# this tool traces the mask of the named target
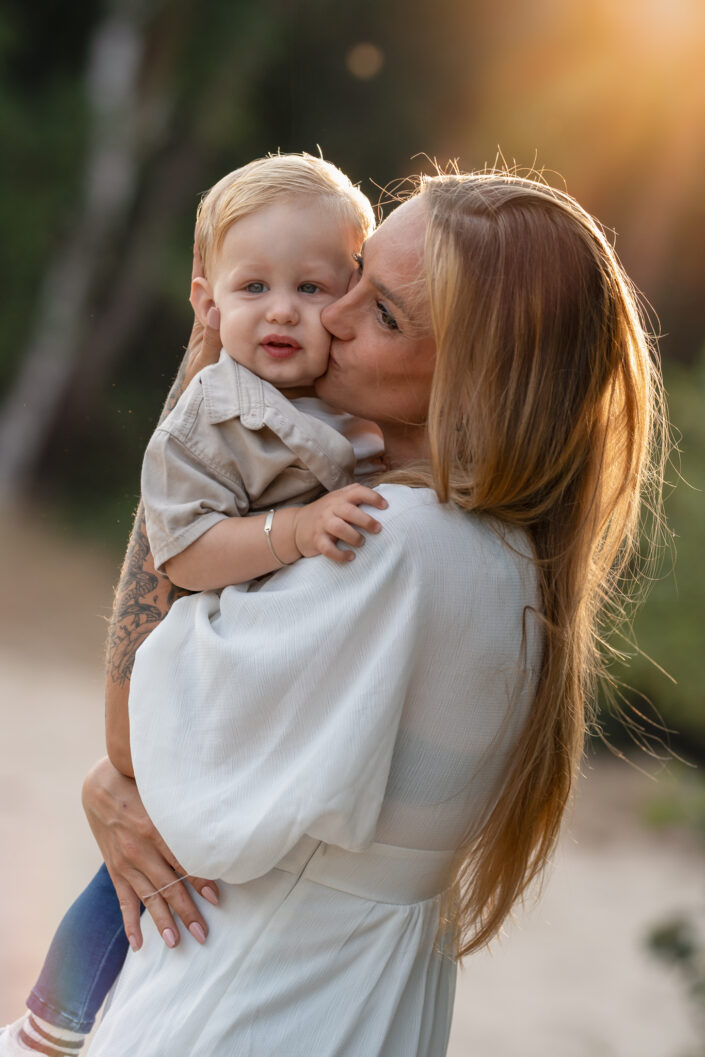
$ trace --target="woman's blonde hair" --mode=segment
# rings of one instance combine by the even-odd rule
[[[600,226],[568,195],[532,178],[494,172],[474,175],[443,175],[422,179],[419,189],[427,214],[425,269],[437,354],[429,411],[430,469],[394,476],[434,487],[440,499],[523,528],[532,541],[542,604],[544,651],[536,695],[528,721],[515,748],[501,795],[480,833],[471,835],[461,850],[449,905],[458,933],[458,957],[485,945],[497,932],[512,906],[541,872],[554,846],[579,764],[597,676],[605,673],[605,628],[622,612],[635,557],[642,499],[649,492],[652,509],[660,509],[664,438],[660,376],[634,291]]]
[[[341,218],[353,228],[362,243],[374,229],[375,219],[369,200],[339,168],[321,158],[303,154],[276,154],[257,159],[228,174],[216,183],[203,197],[198,208],[195,241],[207,276],[229,228],[238,220],[279,201],[303,197],[320,199],[338,211]]]

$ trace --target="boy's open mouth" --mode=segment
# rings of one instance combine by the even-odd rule
[[[300,344],[294,339],[284,336],[275,334],[271,334],[264,337],[261,342],[262,347],[267,351],[270,356],[278,359],[282,359],[292,355],[301,348]]]

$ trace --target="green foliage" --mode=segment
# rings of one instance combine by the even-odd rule
[[[643,820],[650,828],[664,830],[674,827],[681,827],[697,834],[705,843],[705,777],[700,769],[671,761],[667,769],[658,775],[658,782],[655,786],[653,794],[645,803],[643,811]]]
[[[642,655],[634,656],[626,668],[615,674],[651,701],[667,727],[679,733],[701,750],[705,750],[705,693],[703,675],[703,658],[705,654],[705,564],[703,560],[703,543],[705,537],[705,360],[704,356],[691,368],[672,363],[665,366],[665,380],[671,418],[679,449],[673,455],[666,504],[667,523],[674,536],[674,554],[664,553],[664,566],[635,622],[635,638]],[[650,659],[666,671],[671,680]]]
[[[71,217],[79,193],[78,178],[81,170],[86,114],[82,82],[75,72],[38,59],[38,70],[28,91],[23,69],[26,47],[21,18],[9,9],[0,10],[0,140],[5,146],[0,174],[0,279],[3,291],[3,324],[0,345],[0,392],[8,384],[16,362],[26,342],[44,268]]]
[[[692,1007],[703,1036],[705,1036],[705,1019],[703,1002],[705,998],[705,944],[702,931],[703,922],[692,915],[680,915],[664,921],[652,928],[646,938],[647,949],[660,961],[677,969],[692,1003]]]

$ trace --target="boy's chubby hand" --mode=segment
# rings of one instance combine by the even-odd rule
[[[339,548],[336,544],[338,540],[354,547],[360,547],[364,542],[364,537],[358,529],[377,534],[381,529],[381,525],[373,517],[358,508],[363,504],[381,509],[387,508],[387,502],[378,492],[360,484],[351,484],[297,509],[294,522],[294,543],[303,557],[311,557],[322,554],[339,564],[355,559],[354,551]]]

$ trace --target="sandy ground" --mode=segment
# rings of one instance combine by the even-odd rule
[[[599,759],[588,770],[541,902],[518,915],[494,950],[469,959],[460,974],[449,1057],[693,1057],[703,1051],[680,979],[645,952],[644,937],[653,925],[682,912],[702,912],[705,902],[705,854],[686,833],[649,831],[639,822],[644,802],[658,790],[658,784],[617,761]],[[102,751],[102,644],[116,566],[113,556],[50,535],[46,524],[0,524],[0,570],[3,597],[0,638],[0,844],[3,866],[0,893],[0,1023],[17,1017],[60,915],[99,862],[79,805],[81,777]]]

